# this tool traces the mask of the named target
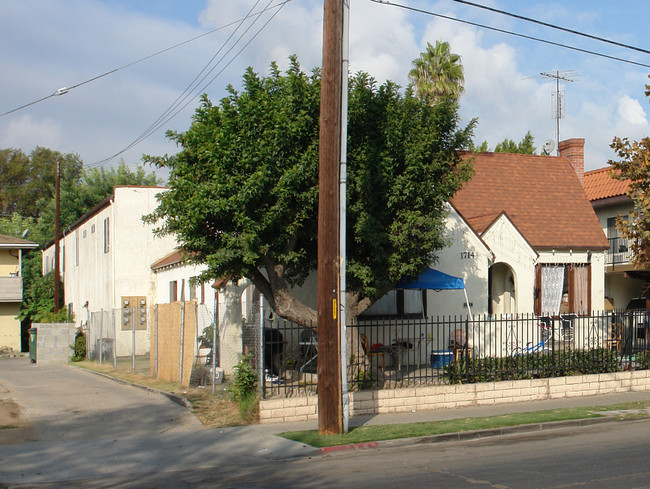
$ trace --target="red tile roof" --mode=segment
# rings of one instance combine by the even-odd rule
[[[452,198],[452,203],[477,233],[481,235],[501,212],[506,212],[512,222],[534,249],[607,249],[608,244],[599,222],[574,170],[569,161],[562,157],[496,153],[467,154],[466,157],[474,157],[475,176]]]
[[[584,185],[584,189],[588,199],[592,201],[614,197],[617,197],[626,195],[630,184],[630,179],[620,180],[613,178],[612,173],[614,171],[611,167],[607,167],[596,170],[585,172]]]

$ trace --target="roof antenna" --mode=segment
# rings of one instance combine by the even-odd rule
[[[564,91],[560,91],[560,80],[567,82],[574,82],[579,76],[574,70],[557,70],[554,72],[542,72],[536,77],[552,78],[556,80],[556,91],[552,93],[553,116],[556,120],[556,132],[557,154],[559,157],[560,127],[560,119],[565,117],[565,100]],[[552,149],[551,147],[549,154]]]

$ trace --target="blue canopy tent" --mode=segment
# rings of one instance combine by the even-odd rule
[[[465,295],[467,305],[470,318],[472,317],[471,309],[464,282],[462,278],[452,276],[434,269],[428,268],[414,280],[403,280],[397,283],[394,288],[399,289],[439,290],[463,290]]]

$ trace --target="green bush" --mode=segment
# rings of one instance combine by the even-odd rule
[[[83,332],[79,331],[75,336],[75,344],[70,346],[73,351],[73,355],[71,357],[71,361],[76,362],[80,361],[86,358],[86,340],[85,336]]]
[[[445,365],[445,375],[449,382],[453,384],[488,382],[556,377],[561,376],[615,372],[620,370],[618,355],[615,351],[602,348],[587,350],[560,350],[549,352],[539,352],[507,357],[491,357],[472,359],[465,359]]]
[[[251,364],[249,355],[244,355],[234,368],[235,372],[232,386],[229,389],[232,395],[233,400],[238,403],[241,415],[245,418],[250,417],[256,408],[258,403],[257,388],[257,376]]]

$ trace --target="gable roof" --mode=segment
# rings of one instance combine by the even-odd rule
[[[478,234],[482,234],[502,212],[506,212],[509,219],[533,249],[608,249],[608,243],[593,209],[571,164],[566,158],[534,155],[495,153],[467,153],[464,158],[473,158],[475,174],[471,180],[465,183],[453,198],[451,202]]]
[[[36,243],[22,239],[0,234],[0,248],[7,249],[33,249],[38,248],[39,245]]]
[[[588,199],[593,202],[593,201],[615,197],[626,196],[631,181],[629,179],[623,180],[618,180],[611,175],[619,172],[609,167],[607,167],[587,172],[584,175],[584,189]]]

